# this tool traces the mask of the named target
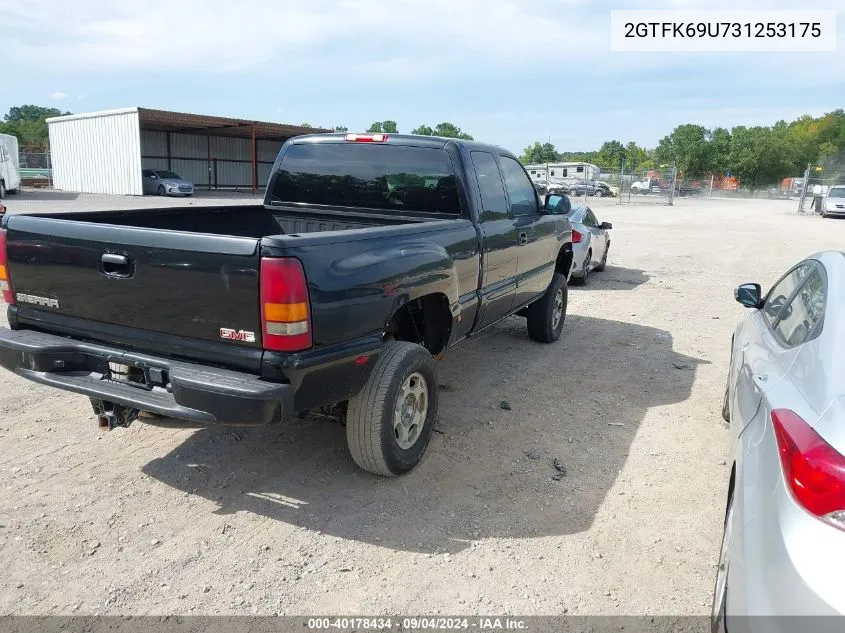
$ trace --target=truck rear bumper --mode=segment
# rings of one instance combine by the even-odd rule
[[[282,421],[294,412],[294,388],[289,384],[263,381],[255,375],[135,353],[108,346],[80,341],[33,330],[11,330],[0,327],[0,365],[22,377],[50,386],[158,414],[205,424],[263,425]]]

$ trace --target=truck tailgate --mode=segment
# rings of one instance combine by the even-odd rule
[[[261,331],[259,305],[259,239],[110,225],[63,219],[16,215],[7,220],[7,244],[10,278],[22,319],[36,311],[53,313],[52,318],[72,317],[175,336],[261,349]],[[91,327],[91,336],[96,339],[96,327]]]

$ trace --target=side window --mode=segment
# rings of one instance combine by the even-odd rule
[[[588,208],[585,213],[584,218],[584,225],[590,227],[597,227],[598,223],[592,211]]]
[[[577,166],[576,168],[576,172],[579,173],[583,173],[584,171],[584,167],[582,166]]]
[[[142,172],[142,176],[145,177],[149,177],[152,175],[152,171],[150,170],[143,170]]]
[[[517,161],[507,156],[500,157],[506,187],[510,197],[511,209],[514,216],[535,214],[539,213],[535,189],[526,175],[523,169]]]
[[[555,176],[555,170],[551,170],[550,174],[551,176]]]
[[[568,169],[566,168],[565,167],[562,171],[562,175],[563,177],[567,177],[568,175]]]
[[[779,319],[775,326],[775,331],[783,344],[792,347],[802,344],[817,332],[817,328],[823,317],[826,299],[826,285],[821,269],[817,266],[806,276],[806,280],[792,300],[781,312]]]
[[[493,154],[473,150],[471,157],[477,177],[482,200],[482,220],[489,220],[508,216],[508,205],[501,176]]]
[[[788,273],[779,281],[775,284],[769,292],[764,302],[762,313],[764,318],[770,327],[774,328],[782,310],[788,303],[793,293],[798,287],[806,276],[812,269],[812,265],[807,263],[799,265]]]

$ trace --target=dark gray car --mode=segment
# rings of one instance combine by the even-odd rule
[[[174,195],[191,196],[194,192],[194,187],[193,183],[183,178],[174,172],[166,170],[156,170],[146,169],[142,171],[142,185],[144,194],[153,194],[162,196],[169,195]]]

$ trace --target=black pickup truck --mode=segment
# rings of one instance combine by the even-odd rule
[[[562,196],[539,197],[521,164],[507,151],[480,143],[419,136],[334,134],[299,137],[286,142],[274,163],[263,205],[190,207],[97,212],[6,214],[0,223],[0,280],[11,329],[0,328],[0,365],[29,380],[89,396],[102,426],[129,425],[141,412],[181,420],[188,424],[262,425],[280,422],[294,414],[332,405],[344,412],[350,453],[360,467],[385,476],[407,473],[421,459],[431,436],[437,412],[438,384],[434,362],[449,346],[515,313],[526,317],[529,337],[542,343],[558,340],[565,316],[572,254],[569,200]]]

